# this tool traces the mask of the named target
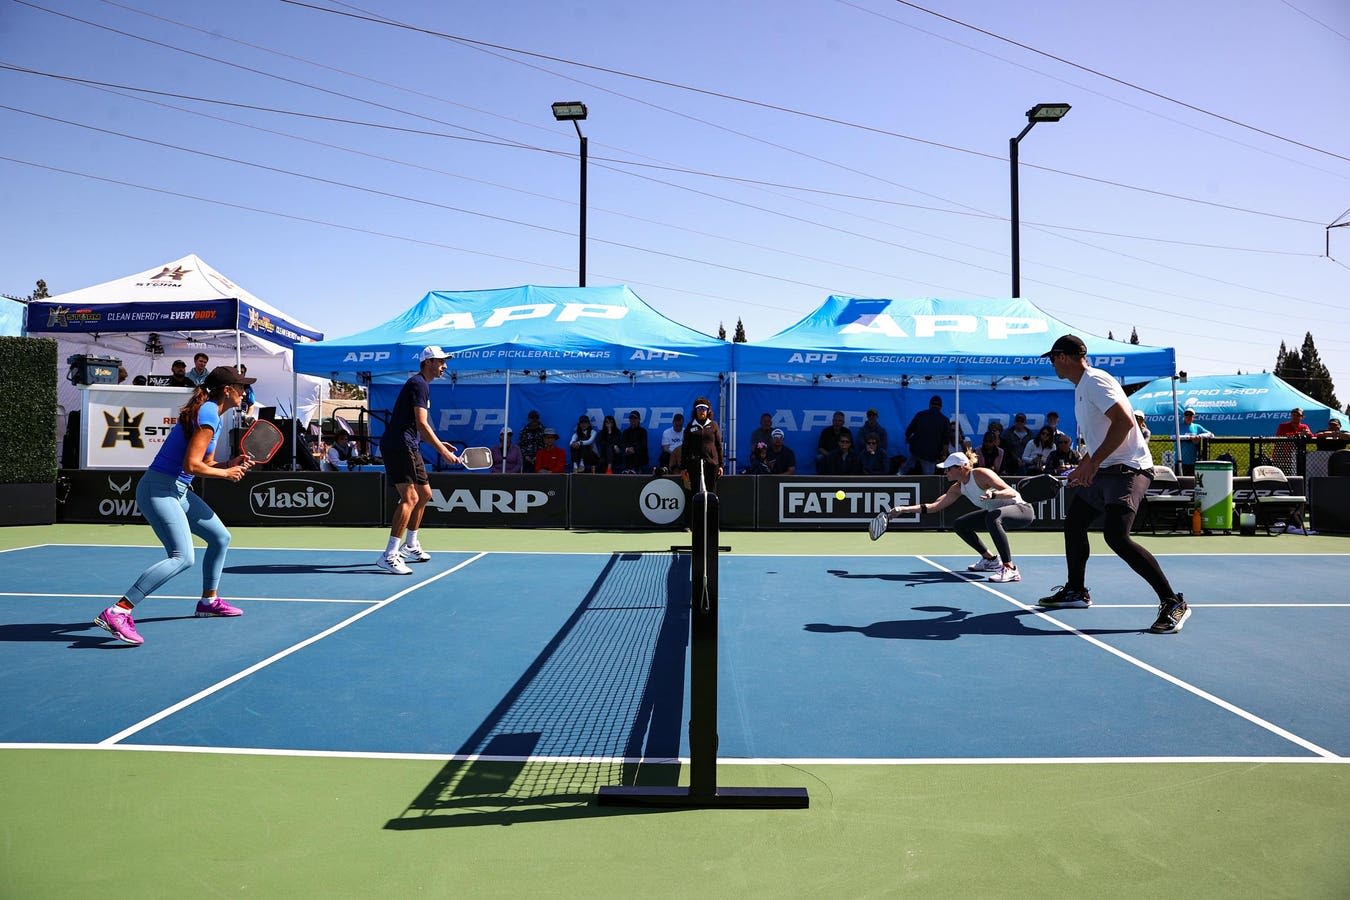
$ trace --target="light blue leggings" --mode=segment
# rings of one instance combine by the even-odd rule
[[[134,606],[174,577],[192,566],[194,561],[193,533],[202,538],[207,544],[203,558],[203,593],[217,589],[221,578],[226,553],[232,537],[218,517],[200,497],[188,490],[188,486],[173,476],[149,469],[139,482],[136,495],[140,511],[166,549],[167,557],[146,569],[126,593],[126,599]]]

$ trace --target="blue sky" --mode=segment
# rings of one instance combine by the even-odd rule
[[[580,99],[589,106],[588,284],[625,283],[665,315],[709,334],[742,318],[752,341],[784,329],[833,293],[879,297],[1006,297],[1010,292],[1008,145],[1037,101],[1073,104],[1063,122],[1039,125],[1021,141],[1022,295],[1084,332],[1177,347],[1179,368],[1200,374],[1271,369],[1280,339],[1296,347],[1310,330],[1345,400],[1350,399],[1350,227],[1326,229],[1350,215],[1350,5],[1338,0],[1144,0],[1131,4],[845,0],[654,3],[566,2],[427,3],[410,0],[312,1],[316,9],[277,0],[184,3],[155,0],[0,0],[0,64],[47,74],[1,69],[0,292],[25,295],[40,277],[54,294],[118,277],[193,252],[254,293],[335,337],[388,320],[429,291],[577,283],[578,141],[572,125],[552,120],[551,101]],[[140,92],[82,84],[49,75],[141,88]]]

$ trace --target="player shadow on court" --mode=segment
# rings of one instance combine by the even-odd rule
[[[803,626],[805,631],[826,634],[855,632],[871,638],[895,640],[927,640],[948,641],[967,636],[1073,636],[1074,632],[1051,627],[1043,628],[1030,627],[1022,618],[1036,615],[1034,611],[1019,609],[980,614],[950,606],[921,606],[911,608],[918,612],[943,613],[941,617],[884,621],[859,626],[823,623],[811,623]],[[1143,632],[1140,628],[1116,629],[1075,628],[1077,633],[1088,635],[1127,634]]]
[[[306,564],[292,563],[270,564],[253,564],[226,566],[224,572],[230,574],[253,575],[335,574],[365,571],[371,573],[387,574],[373,562],[362,562],[347,564]]]
[[[398,816],[385,823],[384,829],[396,831],[512,824],[653,813],[661,810],[595,805],[594,798],[602,785],[676,786],[682,767],[677,761],[684,727],[684,692],[690,621],[690,559],[663,553],[614,553],[571,615],[453,756]]]
[[[955,573],[927,570],[905,573],[852,573],[845,570],[830,569],[826,571],[835,577],[847,579],[861,579],[902,582],[912,587],[930,584],[948,584],[963,583],[972,580]]]
[[[92,619],[81,622],[71,623],[16,623],[0,625],[0,642],[32,642],[43,641],[70,642],[68,649],[133,649],[133,645],[125,644],[93,624]],[[196,617],[192,614],[184,616],[137,617],[137,627],[150,623],[188,619]]]

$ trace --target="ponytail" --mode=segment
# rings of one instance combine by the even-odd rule
[[[198,413],[204,403],[214,398],[218,400],[220,395],[223,395],[223,386],[209,392],[203,385],[196,385],[186,404],[180,409],[179,422],[189,436],[198,428]]]

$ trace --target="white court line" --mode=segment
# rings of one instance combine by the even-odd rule
[[[247,668],[99,742],[101,746],[112,745],[218,691],[332,634],[381,609],[398,599],[435,582],[481,559],[487,553],[480,553],[455,566],[399,592],[318,633]]]
[[[230,594],[229,601],[277,602],[353,603],[358,604],[376,603],[380,601],[362,599],[314,598],[247,597]],[[15,597],[45,599],[119,599],[122,595],[116,594],[1,592],[0,597]],[[200,595],[171,595],[157,594],[146,598],[141,602],[164,600],[200,600]]]
[[[496,755],[289,749],[169,745],[34,743],[0,743],[0,751],[9,750],[159,752],[251,756],[340,759],[401,760],[413,761],[587,764],[690,764],[690,758],[684,757],[500,756]],[[1155,756],[1151,757],[1037,757],[1019,758],[997,757],[937,758],[761,758],[719,757],[718,766],[926,766],[949,765],[1089,765],[1112,764],[1348,764],[1350,758],[1310,756]]]
[[[988,582],[966,581],[971,585],[986,591],[1048,622],[1141,669],[1181,688],[1213,704],[1320,756],[1339,760],[1338,755],[1241,708],[1155,667],[1067,624],[1034,607],[1023,603],[1010,596],[988,586]],[[955,575],[956,573],[922,556],[915,557],[940,571]],[[1173,635],[1158,635],[1159,640],[1178,639]]]
[[[1192,608],[1228,608],[1232,609],[1255,608],[1275,608],[1280,609],[1303,608],[1350,608],[1350,602],[1280,603],[1251,603],[1187,603]],[[228,597],[229,601],[303,603],[374,604],[382,601],[355,598],[259,597],[240,596],[232,594]],[[0,598],[71,599],[86,599],[103,600],[120,598],[121,594],[0,592]],[[1158,604],[1113,604],[1093,601],[1092,608],[1129,609],[1155,609]],[[200,600],[198,595],[178,595],[156,594],[146,598],[141,603],[170,600]]]
[[[1278,608],[1282,609],[1295,608],[1350,608],[1350,603],[1335,602],[1317,603],[1307,603],[1295,602],[1283,603],[1279,602],[1269,603],[1192,603],[1188,601],[1187,605],[1191,608]],[[1094,601],[1091,608],[1139,608],[1156,609],[1159,604],[1117,604],[1101,603]]]

